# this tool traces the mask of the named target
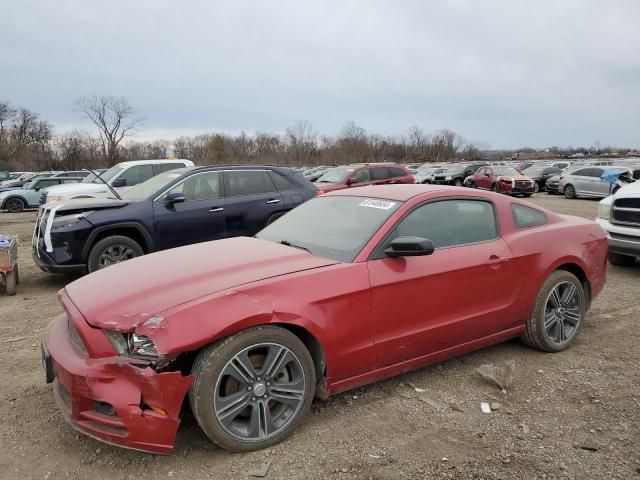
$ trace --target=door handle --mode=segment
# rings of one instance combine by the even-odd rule
[[[224,210],[224,208],[220,207],[216,207],[218,208],[211,208],[209,211],[209,213],[213,213],[220,212]]]
[[[512,258],[510,257],[499,257],[495,255],[492,255],[486,263],[486,265],[492,266],[496,266],[506,262],[510,260]]]
[[[268,201],[267,200],[266,204],[276,204],[280,202],[280,200],[278,199],[273,199]]]

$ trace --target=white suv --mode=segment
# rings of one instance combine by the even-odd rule
[[[100,175],[100,180],[91,174],[83,179],[80,183],[65,185],[56,185],[47,189],[46,198],[42,198],[40,204],[80,198],[106,198],[115,196],[105,183],[119,193],[123,193],[131,187],[147,180],[162,172],[179,168],[194,166],[193,162],[189,160],[177,159],[173,160],[148,160],[120,162]]]
[[[600,201],[597,221],[607,234],[609,246],[609,261],[614,265],[629,266],[635,264],[636,258],[640,258],[640,180],[619,189],[615,194]]]

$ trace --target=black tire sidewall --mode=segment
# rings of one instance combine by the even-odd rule
[[[564,189],[564,194],[567,199],[574,199],[576,196],[576,192],[574,187],[572,186],[574,185],[568,184],[570,185],[566,185]]]
[[[526,336],[525,343],[547,352],[559,352],[567,349],[572,345],[582,329],[586,314],[586,297],[583,285],[572,273],[562,270],[557,270],[548,277],[541,288],[538,294],[530,317],[527,321],[525,336]],[[547,299],[552,289],[559,284],[567,281],[572,282],[577,288],[581,298],[581,305],[582,315],[576,331],[570,341],[561,345],[555,343],[550,340],[544,330],[544,314]]]
[[[195,378],[189,390],[189,399],[193,413],[201,428],[212,441],[224,449],[237,452],[257,450],[279,443],[292,433],[307,413],[313,400],[315,389],[315,368],[310,353],[300,339],[285,329],[273,326],[261,326],[240,332],[208,347],[201,351],[192,368]],[[270,342],[281,344],[293,352],[301,363],[305,377],[305,401],[295,417],[285,429],[269,439],[257,442],[243,442],[228,434],[215,416],[214,407],[214,395],[219,375],[229,360],[240,351],[253,345]]]
[[[5,205],[6,209],[11,213],[19,213],[23,211],[26,205],[24,201],[22,199],[15,197],[13,197],[6,200]],[[9,206],[12,202],[19,202],[22,206],[17,209],[10,209]]]
[[[99,258],[101,254],[105,249],[115,245],[125,245],[136,252],[136,256],[140,256],[144,255],[144,251],[140,245],[134,240],[129,237],[118,235],[103,238],[94,244],[89,254],[87,261],[87,267],[89,274],[100,269],[99,264]]]

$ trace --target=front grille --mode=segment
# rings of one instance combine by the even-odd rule
[[[612,212],[612,218],[611,216],[612,223],[617,223],[631,225],[640,225],[640,198],[621,198],[614,201]]]
[[[518,189],[527,189],[531,188],[532,185],[531,182],[527,181],[515,181],[515,188]]]
[[[434,180],[437,181],[444,181],[445,179],[445,177],[443,176],[438,176],[434,177]]]

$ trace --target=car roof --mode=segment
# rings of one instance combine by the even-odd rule
[[[189,165],[193,165],[193,161],[186,159],[152,159],[150,160],[140,160],[126,161],[118,163],[117,166],[126,167],[134,165],[155,164],[174,163],[181,162],[185,162]]]

